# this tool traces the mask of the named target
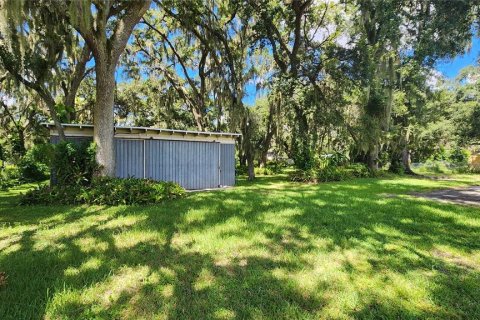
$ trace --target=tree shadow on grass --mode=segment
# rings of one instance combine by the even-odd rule
[[[430,293],[429,299],[434,303],[435,308],[414,308],[405,300],[400,300],[386,299],[383,297],[373,297],[370,302],[365,304],[359,308],[352,312],[351,316],[356,319],[478,319],[480,312],[478,295],[474,296],[478,291],[478,284],[480,280],[480,274],[460,269],[454,266],[444,264],[441,273],[432,280],[434,287]]]
[[[184,318],[213,318],[232,315],[242,318],[249,318],[259,315],[283,317],[287,313],[286,309],[294,304],[313,309],[321,303],[304,297],[291,286],[273,277],[271,270],[283,266],[265,258],[250,258],[246,265],[235,260],[220,264],[210,255],[176,249],[172,242],[177,220],[173,218],[162,219],[162,227],[158,228],[159,223],[147,223],[149,227],[167,234],[165,244],[145,242],[123,249],[118,249],[110,229],[101,232],[97,227],[107,224],[111,219],[105,220],[70,237],[64,237],[36,253],[33,231],[22,234],[22,249],[11,254],[4,260],[0,260],[2,266],[11,276],[12,281],[7,290],[23,291],[23,295],[5,297],[11,304],[3,309],[4,319],[21,317],[26,318],[41,318],[50,298],[43,296],[47,288],[55,306],[46,312],[51,318],[79,318],[98,317],[102,318],[123,317],[127,318],[160,315],[173,319]],[[108,246],[100,252],[85,252],[74,240],[91,236]],[[147,270],[137,279],[133,276],[139,267]],[[36,282],[35,290],[29,290],[28,285],[32,281]],[[34,274],[36,279],[28,280],[22,277]],[[168,277],[163,274],[172,274],[172,279],[163,283]],[[88,261],[99,261],[88,267]],[[152,281],[142,282],[151,275]],[[81,296],[86,286],[87,296]],[[205,276],[204,285],[198,280]],[[23,262],[23,267],[13,270]],[[128,215],[128,208],[121,215]],[[30,306],[33,301],[36,307]]]
[[[273,277],[272,269],[285,266],[274,262],[268,258],[252,257],[247,262],[237,261],[220,262],[210,254],[195,252],[186,252],[172,241],[183,219],[182,211],[191,206],[179,206],[173,204],[169,206],[142,208],[124,208],[100,220],[93,219],[103,210],[73,209],[71,213],[66,213],[64,221],[46,222],[41,220],[38,228],[20,233],[19,249],[5,254],[0,259],[0,266],[9,276],[9,285],[0,294],[2,301],[9,301],[0,308],[2,319],[27,318],[41,318],[46,315],[53,318],[123,317],[127,318],[160,315],[170,318],[211,318],[236,316],[246,318],[263,314],[269,317],[275,315],[281,316],[289,313],[285,310],[297,305],[313,309],[320,304],[316,300],[305,297],[293,287]],[[152,231],[166,236],[159,241],[151,239],[141,240],[133,245],[121,248],[116,237],[129,231],[136,231],[147,234]],[[106,228],[110,223],[133,215],[144,215],[145,220],[135,225],[122,226],[121,222]],[[99,244],[97,251],[94,244],[87,250],[77,241],[91,239]],[[39,235],[47,235],[50,230],[56,231],[60,236],[41,241]],[[147,271],[129,284],[138,267],[144,267]],[[172,274],[171,282],[161,283],[167,278],[164,274]],[[91,218],[91,222],[86,228],[84,221]],[[150,276],[154,279],[149,282],[142,282]],[[205,276],[204,285],[198,280]],[[176,214],[168,214],[172,208]]]
[[[431,317],[443,318],[460,317],[480,317],[480,309],[477,298],[480,294],[480,287],[473,285],[479,277],[480,265],[477,259],[462,264],[469,263],[471,267],[466,270],[455,265],[465,256],[478,254],[480,247],[480,239],[479,212],[472,208],[466,208],[415,199],[372,197],[372,189],[382,193],[388,192],[403,193],[411,192],[412,186],[387,186],[372,179],[368,184],[354,185],[336,185],[318,187],[315,191],[300,192],[282,203],[283,207],[301,208],[301,214],[291,215],[284,226],[272,225],[254,212],[267,210],[269,202],[257,193],[247,194],[241,203],[248,208],[248,202],[257,204],[250,210],[239,210],[245,219],[253,220],[252,224],[242,230],[227,232],[225,236],[231,236],[237,233],[244,237],[256,230],[267,236],[276,247],[281,246],[280,251],[293,251],[300,256],[315,249],[311,238],[307,236],[328,239],[330,252],[348,250],[362,252],[371,268],[367,271],[358,271],[361,276],[372,277],[381,272],[393,272],[401,275],[411,273],[428,274],[430,285],[434,288],[424,300],[432,298],[436,305],[434,310],[418,308],[403,308],[400,300],[387,302],[389,312],[375,308],[377,317],[385,314],[392,318],[400,314],[406,318]],[[457,258],[448,260],[441,256],[436,256],[431,252],[445,247],[456,252]],[[355,273],[356,267],[346,262],[342,266],[348,274]],[[368,319],[370,313],[360,313],[352,310],[351,316]],[[462,295],[462,303],[444,297]],[[453,281],[447,281],[442,270],[448,270]],[[385,281],[386,286],[391,281]]]
[[[384,198],[383,193],[406,194],[413,188],[408,184],[390,184],[376,180],[316,186],[299,186],[274,179],[267,179],[256,185],[246,184],[234,190],[196,194],[185,199],[156,206],[107,208],[97,207],[32,207],[38,214],[29,213],[13,225],[8,237],[16,236],[16,240],[0,252],[0,270],[9,274],[8,285],[0,291],[0,315],[1,319],[36,318],[169,318],[173,319],[258,318],[280,319],[285,318],[458,318],[479,316],[478,295],[479,270],[473,260],[468,268],[457,264],[458,260],[430,252],[447,247],[462,253],[475,253],[479,251],[480,230],[477,223],[468,223],[476,214],[472,209],[403,198]],[[428,279],[419,297],[408,291],[421,277]],[[0,207],[0,219],[13,221],[10,206]]]

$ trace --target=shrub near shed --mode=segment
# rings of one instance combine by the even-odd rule
[[[52,186],[41,186],[29,191],[21,197],[20,204],[27,205],[41,204],[45,205],[64,204],[122,205],[147,204],[159,203],[166,200],[178,198],[185,195],[185,190],[177,183],[134,178],[95,177],[98,167],[95,158],[95,147],[93,143],[85,143],[77,144],[66,141],[55,145],[52,162],[55,174],[54,178],[55,182]]]
[[[42,205],[65,204],[81,204],[104,205],[130,205],[151,204],[160,203],[164,201],[184,197],[185,191],[182,187],[175,183],[135,178],[128,178],[124,179],[120,178],[102,177],[100,178],[95,178],[89,186],[74,185],[66,186],[41,186],[35,189],[28,191],[21,199],[21,204],[25,205],[44,204]]]

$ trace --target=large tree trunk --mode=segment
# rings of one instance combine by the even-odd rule
[[[246,166],[247,164],[247,159],[245,155],[245,153],[240,153],[239,156],[239,162],[240,166]]]
[[[94,109],[94,140],[97,149],[96,154],[96,160],[100,167],[100,174],[104,176],[114,176],[115,172],[114,132],[114,116],[113,111],[115,80],[115,66],[109,66],[98,59],[96,62],[96,101]]]
[[[255,178],[254,163],[254,159],[253,152],[250,150],[248,150],[247,153],[248,175],[248,179],[249,181],[253,181]]]
[[[244,154],[248,168],[248,180],[252,182],[255,178],[254,163],[254,149],[253,145],[251,141],[251,137],[250,133],[251,129],[250,125],[248,123],[248,116],[247,114],[247,119],[245,119],[244,124],[245,131],[244,132]]]
[[[297,130],[296,134],[292,136],[293,142],[296,147],[294,149],[296,154],[294,154],[295,165],[300,169],[308,169],[311,164],[310,153],[310,141],[308,121],[306,116],[302,108],[297,106],[295,109],[296,113]]]
[[[264,168],[266,166],[268,159],[268,149],[264,148],[262,148],[262,149],[258,165],[259,165],[260,168]]]
[[[402,163],[404,170],[405,173],[410,174],[415,174],[411,168],[411,162],[409,146],[410,134],[410,127],[408,126],[405,132],[404,141],[404,147],[402,151]]]
[[[240,139],[238,146],[238,153],[239,165],[242,166],[246,166],[246,159],[244,147],[244,140],[243,135]]]
[[[276,125],[274,119],[274,108],[273,102],[270,106],[269,110],[269,114],[267,126],[267,131],[264,139],[263,140],[263,141],[259,163],[259,167],[264,167],[266,165],[267,161],[267,155],[271,145],[272,139],[276,129]]]
[[[372,145],[369,150],[367,156],[366,161],[367,159],[367,165],[370,170],[374,171],[378,171],[378,154],[379,156],[378,146],[376,145]]]
[[[73,1],[71,6],[64,10],[73,18],[70,22],[75,29],[79,32],[87,44],[95,59],[96,81],[96,101],[94,111],[94,141],[97,147],[96,160],[101,167],[100,174],[106,176],[113,176],[115,172],[114,133],[114,117],[113,113],[115,78],[116,65],[122,53],[135,26],[150,6],[152,0],[127,1],[115,7],[116,1],[96,1],[92,6],[92,2]],[[112,16],[117,18],[112,27],[107,26],[113,21]]]
[[[255,179],[254,164],[254,148],[251,139],[251,129],[252,131],[251,125],[249,122],[249,111],[245,109],[244,117],[242,120],[241,131],[242,129],[242,142],[243,150],[244,154],[243,155],[245,160],[248,167],[248,180],[252,181]]]
[[[403,150],[402,151],[402,164],[404,168],[405,173],[410,174],[415,174],[411,168],[411,163],[410,154],[408,146],[405,146]]]
[[[21,157],[22,157],[25,155],[26,151],[25,140],[25,136],[24,132],[22,128],[17,128],[18,139],[16,147],[16,150]]]

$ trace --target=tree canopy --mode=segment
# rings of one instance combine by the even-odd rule
[[[249,177],[254,178],[254,165],[266,165],[268,154],[293,159],[298,168],[308,170],[322,154],[340,153],[354,161],[365,162],[373,171],[383,167],[410,172],[410,160],[422,161],[438,153],[439,140],[443,148],[469,147],[480,142],[479,71],[475,65],[464,69],[455,80],[447,80],[434,71],[438,60],[450,59],[469,50],[479,19],[479,1],[407,0],[288,0],[239,0],[70,1],[31,1],[2,0],[0,4],[2,19],[0,26],[0,91],[2,95],[2,141],[11,141],[5,152],[15,154],[27,148],[36,139],[28,132],[32,127],[36,133],[40,121],[53,121],[61,133],[61,122],[94,123],[97,159],[105,175],[113,175],[115,164],[113,144],[113,124],[165,127],[206,131],[232,131],[242,133],[238,146],[238,164],[248,167]]]

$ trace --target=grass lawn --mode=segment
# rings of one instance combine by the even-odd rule
[[[51,319],[235,319],[320,319],[376,319],[380,318],[411,319],[480,319],[480,209],[409,197],[409,192],[480,183],[478,176],[456,176],[456,181],[409,178],[365,179],[340,183],[305,185],[287,182],[284,177],[262,177],[254,184],[243,182],[237,187],[229,190],[189,194],[188,198],[156,206],[112,207],[88,206],[18,207],[16,195],[22,188],[0,193],[0,270],[8,275],[7,285],[0,289],[0,319],[46,318]]]

